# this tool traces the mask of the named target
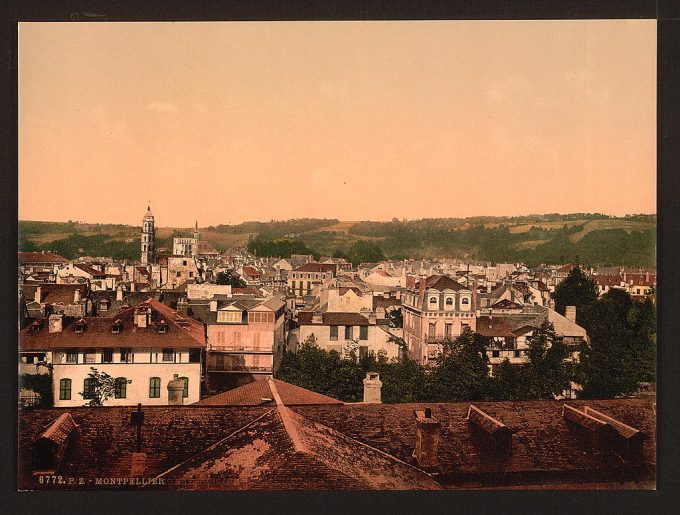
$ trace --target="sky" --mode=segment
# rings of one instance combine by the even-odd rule
[[[19,27],[19,219],[140,224],[149,201],[158,226],[204,226],[245,221],[311,217],[347,220],[378,220],[544,213],[599,212],[615,215],[656,212],[656,20],[558,20],[554,21],[204,22],[178,23],[21,23]]]

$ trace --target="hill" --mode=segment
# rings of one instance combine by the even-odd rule
[[[200,229],[202,239],[208,240],[219,250],[246,245],[259,255],[288,255],[295,253],[343,256],[356,260],[371,261],[382,257],[395,258],[457,257],[493,261],[521,261],[531,265],[579,262],[593,266],[619,264],[630,266],[654,266],[656,258],[656,215],[640,215],[615,217],[599,214],[576,213],[536,215],[516,217],[481,217],[408,220],[385,222],[359,221],[341,221],[334,219],[299,219],[212,226]],[[109,224],[82,224],[75,222],[53,222],[19,221],[20,250],[54,250],[70,259],[83,255],[136,259],[139,255],[139,239],[140,227]],[[191,228],[157,228],[157,248],[171,248],[173,236],[191,234]]]

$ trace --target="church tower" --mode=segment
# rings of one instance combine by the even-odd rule
[[[193,240],[192,251],[191,253],[193,257],[197,257],[196,256],[198,252],[199,240],[199,233],[197,221],[196,220],[193,236]]]
[[[141,233],[141,263],[144,265],[149,265],[154,262],[155,254],[155,238],[154,217],[148,205],[143,221]]]

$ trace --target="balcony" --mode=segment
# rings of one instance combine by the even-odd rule
[[[272,354],[274,347],[266,348],[262,346],[232,345],[211,345],[209,351],[212,352],[217,352],[235,354],[245,353],[256,354]]]
[[[226,363],[217,363],[209,365],[207,371],[210,372],[244,373],[261,373],[272,374],[272,366],[257,366],[241,365]]]

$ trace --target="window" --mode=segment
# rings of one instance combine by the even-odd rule
[[[120,351],[120,362],[123,363],[132,363],[133,361],[133,356],[132,349],[128,348],[122,348]]]
[[[452,334],[452,332],[453,324],[449,323],[446,323],[445,326],[445,337],[449,339],[451,338]]]
[[[331,325],[330,328],[330,340],[333,341],[337,341],[338,339],[338,326],[336,325]]]
[[[119,377],[115,379],[114,397],[118,399],[122,399],[126,398],[126,393],[127,379],[123,377]]]
[[[197,349],[189,349],[189,362],[192,363],[200,363],[201,353],[201,349],[199,348]]]
[[[96,361],[96,357],[95,352],[86,352],[84,355],[84,363],[89,364],[95,363]]]
[[[436,332],[436,324],[434,323],[430,323],[429,325],[428,332],[429,330],[428,334],[429,338],[435,338]]]
[[[461,299],[461,304],[465,305],[469,304],[469,299],[466,297],[465,297]]]
[[[519,350],[515,350],[514,352],[514,356],[515,358],[519,358],[521,354],[521,351]]]
[[[368,347],[366,346],[360,346],[359,349],[359,357],[360,359],[364,359],[368,357]]]
[[[173,349],[163,349],[162,352],[162,361],[165,362],[173,362],[174,358],[174,353]]]
[[[93,399],[94,397],[94,380],[91,378],[87,378],[84,380],[83,389],[83,399]]]
[[[179,379],[183,381],[184,385],[183,394],[182,393],[183,398],[187,398],[188,396],[189,381],[188,377],[180,377]]]
[[[78,363],[78,352],[76,351],[67,351],[66,354],[66,363],[74,364]]]
[[[218,314],[218,322],[241,323],[243,320],[243,316],[241,311],[220,311]]]
[[[181,276],[181,272],[179,271],[176,272],[176,277],[180,278],[179,277]]]
[[[431,304],[436,304],[437,302],[437,298],[435,297],[430,297],[429,302]]]
[[[360,337],[359,335],[360,340],[368,340],[368,326],[360,326]]]
[[[307,274],[307,279],[311,279],[312,278],[312,274],[307,273],[309,274]]]
[[[113,361],[113,349],[103,349],[102,354],[102,363],[112,363]]]
[[[353,337],[353,326],[345,326],[345,339],[352,339]]]
[[[294,271],[292,274],[292,278],[294,279],[296,278],[296,274]],[[293,282],[293,289],[295,285],[295,282]]]
[[[492,357],[497,358],[499,357],[499,352],[501,351],[497,350],[493,350],[492,353]]]
[[[453,305],[453,298],[451,297],[447,297],[445,303],[449,306]]]
[[[111,332],[114,334],[118,334],[121,332],[122,328],[122,324],[117,322],[118,323],[114,323],[111,327]]]
[[[183,266],[187,266],[187,260],[183,260],[182,264]]]
[[[149,398],[160,398],[160,378],[156,377],[152,377],[149,381]]]
[[[167,332],[168,326],[166,322],[164,321],[160,321],[162,322],[158,325],[157,332],[161,334],[165,334]]]
[[[260,356],[258,355],[253,355],[252,358],[252,366],[254,369],[259,368],[259,360]]]
[[[294,290],[296,286],[296,282],[294,279],[291,283],[291,289],[293,289]]]
[[[74,327],[75,332],[79,334],[84,332],[84,324],[80,323],[76,323]]]
[[[193,273],[191,270],[189,273],[189,278],[192,278],[193,277]]]
[[[60,385],[59,396],[59,400],[71,400],[71,386],[72,382],[71,379],[61,379],[59,385]]]

